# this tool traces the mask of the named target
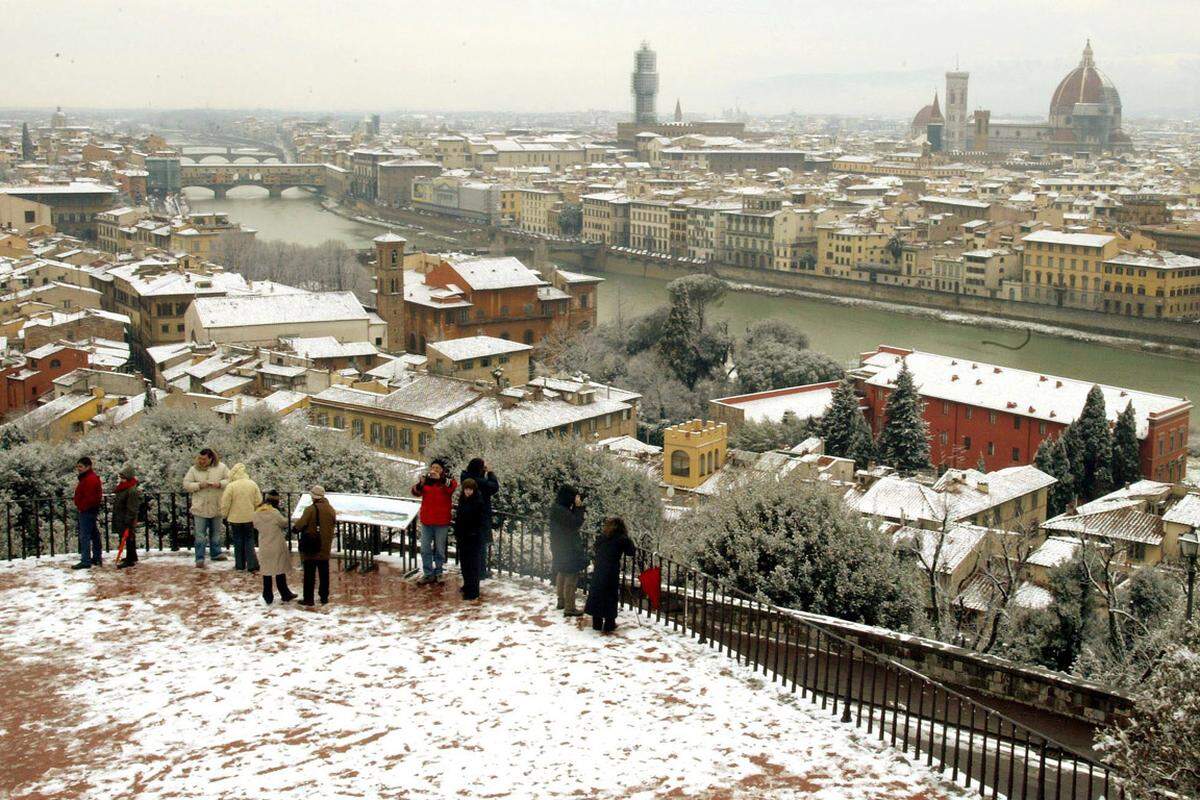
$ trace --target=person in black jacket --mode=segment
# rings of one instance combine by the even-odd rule
[[[485,506],[485,519],[483,545],[482,550],[481,577],[486,579],[491,577],[490,563],[493,538],[493,497],[498,493],[500,488],[498,480],[483,458],[474,458],[469,462],[467,468],[460,474],[460,483],[464,483],[469,478],[474,479]]]
[[[604,521],[602,531],[595,542],[594,568],[584,612],[592,616],[593,629],[608,634],[616,629],[616,618],[618,610],[620,571],[622,556],[633,557],[636,553],[634,544],[628,535],[624,521],[618,517],[610,517]]]
[[[563,610],[564,616],[574,617],[583,615],[576,608],[576,594],[578,574],[587,567],[587,556],[580,535],[585,513],[582,497],[574,487],[566,485],[560,487],[548,513],[552,566],[557,594],[557,608]]]
[[[479,599],[479,589],[484,533],[487,522],[490,518],[487,514],[482,492],[474,478],[467,478],[462,483],[454,524],[455,539],[462,575],[462,595],[464,600],[474,601]]]

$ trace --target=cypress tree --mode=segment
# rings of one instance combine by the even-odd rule
[[[1047,496],[1047,515],[1052,517],[1062,513],[1069,507],[1074,495],[1074,480],[1070,463],[1067,454],[1067,449],[1063,438],[1043,440],[1039,446],[1035,458],[1035,466],[1043,472],[1055,478],[1057,482],[1049,488]]]
[[[1090,501],[1112,490],[1112,438],[1108,424],[1103,395],[1098,386],[1093,386],[1089,392],[1080,416],[1070,427],[1074,432],[1068,442],[1068,456],[1072,463],[1077,495],[1084,501]]]
[[[880,434],[877,446],[879,460],[903,473],[909,473],[931,466],[928,426],[923,417],[924,404],[916,390],[911,373],[906,363],[902,363],[895,387],[888,398],[885,408],[885,422]]]
[[[869,428],[859,407],[860,402],[851,379],[845,378],[834,391],[829,409],[821,420],[819,432],[823,439],[826,455],[853,459],[859,469],[866,467],[873,456],[874,448]]]
[[[1121,487],[1139,480],[1141,476],[1140,461],[1140,449],[1136,433],[1136,422],[1133,404],[1131,400],[1118,417],[1112,436],[1112,482],[1115,487]]]

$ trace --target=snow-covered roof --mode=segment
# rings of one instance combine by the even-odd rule
[[[468,382],[432,375],[418,375],[405,384],[386,394],[340,386],[332,386],[316,395],[314,399],[346,405],[356,405],[424,420],[440,420],[477,400],[480,396]]]
[[[427,347],[440,353],[455,362],[484,357],[495,356],[533,350],[530,345],[485,335],[480,335],[427,343]]]
[[[892,533],[893,548],[911,548],[918,552],[922,563],[927,567],[935,567],[937,572],[951,574],[978,552],[988,535],[988,528],[967,524],[953,524],[944,532],[906,526],[901,527]]]
[[[218,328],[312,323],[332,321],[367,320],[367,312],[352,292],[322,292],[297,295],[256,295],[196,298],[193,302],[197,317],[202,327],[207,330]]]
[[[342,343],[332,336],[321,337],[295,337],[285,340],[295,353],[309,359],[345,358],[369,356],[376,355],[379,351],[375,345],[367,341]]]
[[[460,258],[448,259],[448,262],[473,291],[492,290],[508,288],[543,286],[547,283],[538,273],[530,269],[514,256],[487,258]]]
[[[1194,528],[1200,528],[1200,494],[1193,492],[1187,494],[1181,498],[1169,509],[1163,515],[1164,522],[1180,524]]]
[[[1077,538],[1058,536],[1049,536],[1027,559],[1028,564],[1049,569],[1057,567],[1071,560],[1082,545]]]
[[[1071,233],[1051,230],[1040,230],[1023,237],[1022,241],[1094,248],[1100,248],[1115,240],[1115,236],[1104,234]]]
[[[745,422],[780,422],[788,412],[793,413],[800,421],[823,416],[829,408],[837,382],[785,388],[765,391],[752,394],[727,397],[713,400],[715,404],[743,409]]]
[[[1088,393],[1095,383],[919,351],[914,351],[904,356],[919,392],[925,397],[951,401],[1039,420],[1068,424],[1076,419],[1082,411]],[[1134,406],[1138,438],[1144,438],[1147,433],[1150,415],[1189,409],[1192,403],[1185,399],[1099,384],[1104,396],[1108,419],[1113,422],[1131,401]],[[864,376],[867,385],[893,388],[901,368],[901,355],[883,350],[868,355],[855,373]]]
[[[632,408],[629,404],[621,401],[599,398],[588,404],[577,405],[558,398],[545,397],[539,400],[527,398],[510,407],[498,397],[480,396],[478,401],[435,424],[437,429],[458,425],[478,423],[490,428],[508,428],[522,435],[545,431],[610,414],[621,413]]]

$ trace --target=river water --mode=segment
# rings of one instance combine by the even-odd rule
[[[731,291],[709,314],[710,319],[726,321],[735,335],[757,320],[783,318],[807,333],[814,348],[845,362],[883,343],[1176,396],[1200,398],[1200,362],[1035,333],[1025,347],[1015,351],[983,343],[987,340],[1019,345],[1025,335],[1022,331],[978,326],[906,314],[878,307],[848,306],[816,298],[766,295],[748,291]],[[355,247],[367,247],[380,229],[349,220],[322,209],[309,193],[296,189],[285,191],[283,199],[268,199],[265,190],[248,187],[231,190],[225,200],[216,201],[206,189],[186,190],[193,209],[227,211],[232,219],[257,230],[260,240],[281,239],[311,246],[335,238]],[[608,273],[600,289],[599,310],[601,321],[633,317],[666,301],[665,281]],[[420,230],[401,228],[412,249],[446,250],[446,237],[422,234]],[[1192,414],[1193,442],[1200,429],[1200,413]]]

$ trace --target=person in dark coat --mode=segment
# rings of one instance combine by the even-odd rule
[[[316,591],[323,606],[329,601],[329,562],[335,535],[337,517],[335,511],[326,498],[324,488],[318,485],[313,485],[309,492],[312,502],[304,511],[296,527],[302,535],[307,534],[318,536],[319,542],[315,552],[307,553],[302,552],[303,572],[303,597],[299,605],[309,607],[314,606],[314,586],[320,579]]]
[[[500,488],[498,480],[483,458],[474,458],[469,462],[467,468],[460,474],[460,482],[464,483],[469,478],[474,479],[485,506],[485,517],[481,569],[481,578],[487,579],[491,577],[490,563],[493,538],[493,497],[498,493]]]
[[[593,629],[608,634],[616,629],[616,617],[618,612],[620,572],[622,556],[633,557],[636,552],[634,544],[628,535],[624,521],[618,517],[610,517],[604,521],[602,531],[595,542],[594,568],[584,612],[592,616]]]
[[[462,575],[462,595],[464,600],[475,601],[479,599],[479,587],[481,572],[484,537],[490,516],[486,512],[486,505],[482,491],[474,478],[467,477],[462,483],[453,527]]]
[[[136,545],[137,530],[143,497],[132,464],[126,464],[119,472],[119,481],[116,486],[112,501],[111,514],[111,530],[124,540],[124,557],[117,565],[118,569],[134,566],[138,561]]]
[[[586,568],[588,559],[580,534],[584,519],[585,509],[582,498],[574,486],[562,485],[548,511],[552,565],[557,595],[557,608],[563,610],[564,616],[573,617],[583,615],[576,608],[576,591],[579,572]]]

